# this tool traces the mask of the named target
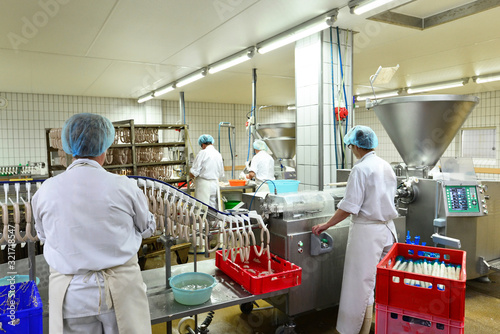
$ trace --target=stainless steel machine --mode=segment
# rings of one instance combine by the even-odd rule
[[[294,158],[295,154],[296,141],[295,136],[296,131],[294,122],[287,122],[283,123],[277,123],[257,124],[256,127],[257,132],[266,143],[274,155],[275,161],[275,174],[278,179],[296,179],[295,162]]]
[[[304,191],[300,192],[277,195],[268,194],[265,198],[262,207],[267,216],[268,227],[271,235],[271,252],[286,260],[302,267],[302,284],[290,290],[286,298],[277,300],[270,300],[270,303],[291,317],[311,311],[337,305],[340,299],[340,292],[350,219],[347,219],[343,222],[328,230],[319,237],[312,234],[311,230],[314,225],[325,222],[334,214],[337,204],[333,196],[325,192],[319,191]]]
[[[397,195],[397,204],[400,215],[406,218],[406,228],[412,236],[420,236],[420,240],[432,246],[457,248],[467,252],[467,278],[471,279],[487,275],[490,270],[500,270],[500,209],[498,202],[500,191],[500,181],[477,180],[471,159],[443,158],[438,166],[434,168],[462,125],[479,101],[478,97],[461,95],[428,95],[390,98],[367,103],[367,108],[373,110],[381,122],[402,158],[404,162],[395,167],[399,180]]]

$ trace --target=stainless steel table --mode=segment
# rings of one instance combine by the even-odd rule
[[[218,283],[213,289],[211,299],[204,304],[193,306],[187,306],[177,303],[174,299],[172,290],[165,287],[165,269],[161,268],[143,271],[142,273],[144,281],[148,288],[148,297],[152,324],[162,323],[189,316],[231,306],[252,302],[256,300],[278,296],[288,293],[289,289],[281,290],[264,294],[254,295],[245,290],[242,286],[236,283],[230,278],[215,266],[215,260],[211,259],[197,262],[197,268],[199,272],[203,272],[214,276]],[[186,272],[193,272],[193,263],[178,265],[172,267],[172,276]]]
[[[187,306],[177,303],[174,299],[173,293],[171,289],[166,289],[165,267],[143,271],[141,272],[148,289],[147,293],[148,297],[152,324],[168,322],[188,316],[192,316],[197,314],[241,304],[248,303],[261,299],[266,299],[274,297],[282,299],[289,289],[285,289],[273,292],[257,295],[251,294],[230,278],[215,266],[215,260],[210,259],[197,262],[197,271],[206,273],[214,276],[218,283],[213,289],[211,299],[204,304],[193,306]],[[43,304],[44,333],[48,333],[48,285],[49,267],[42,255],[36,255],[36,273],[40,280],[38,288]],[[193,271],[193,263],[171,266],[172,276],[182,273]],[[27,274],[29,266],[28,259],[16,260],[16,270],[18,274]],[[7,264],[0,264],[0,272],[7,273]]]

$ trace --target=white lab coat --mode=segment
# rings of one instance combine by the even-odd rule
[[[201,201],[215,208],[219,208],[220,197],[219,192],[219,179],[224,176],[224,168],[221,154],[217,151],[213,145],[208,145],[205,149],[201,150],[197,155],[189,172],[196,177],[195,182],[195,197]]]
[[[350,174],[346,188],[346,194],[343,200],[339,203],[338,208],[353,214],[352,220],[349,230],[348,242],[346,252],[337,326],[337,330],[343,334],[358,334],[361,328],[367,306],[374,303],[374,290],[377,264],[388,251],[394,242],[397,242],[397,235],[392,219],[398,216],[394,204],[394,199],[397,183],[396,176],[388,163],[376,156],[375,152],[370,152],[357,161]]]
[[[147,199],[134,180],[107,172],[96,161],[88,159],[78,159],[71,164],[64,173],[45,181],[33,197],[32,205],[38,237],[44,242],[44,256],[53,272],[73,278],[78,277],[73,287],[70,280],[58,286],[65,294],[67,287],[69,299],[61,305],[65,311],[67,319],[76,315],[87,316],[100,314],[99,305],[94,305],[97,300],[102,300],[98,285],[89,279],[89,287],[85,289],[81,298],[74,298],[82,286],[80,278],[92,272],[122,266],[136,256],[143,237],[149,237],[155,231],[156,225],[153,215],[149,212]],[[75,300],[85,300],[85,312],[80,312],[82,305]],[[108,312],[107,307],[102,307],[102,312]],[[64,313],[61,310],[54,315]]]
[[[256,185],[259,186],[267,180],[275,180],[274,173],[274,159],[265,151],[259,151],[252,159],[250,164],[249,171],[255,173],[255,177]],[[268,185],[262,185],[259,191],[269,191]]]

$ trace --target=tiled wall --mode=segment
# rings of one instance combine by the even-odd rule
[[[332,29],[332,39],[329,30],[304,38],[296,43],[295,56],[297,103],[297,176],[301,181],[300,190],[319,189],[325,184],[336,181],[336,168],[342,168],[340,139],[345,131],[345,124],[339,128],[334,123],[334,107],[347,107],[352,112],[351,98],[345,98],[353,95],[351,86],[352,78],[352,33],[344,30],[339,31],[340,49],[342,57],[339,57],[339,50],[336,29]],[[322,156],[323,170],[318,168]],[[324,136],[320,136],[322,130]]]
[[[0,109],[0,166],[11,166],[33,162],[47,162],[47,153],[45,135],[45,129],[61,127],[66,119],[76,113],[87,112],[100,114],[107,117],[112,121],[134,119],[135,124],[172,124],[181,123],[179,101],[171,101],[152,100],[139,105],[135,100],[127,99],[35,94],[7,93],[0,92],[0,95],[8,100],[7,108]],[[199,150],[197,143],[198,136],[204,133],[211,134],[215,139],[217,148],[219,122],[229,122],[236,126],[236,150],[235,165],[244,165],[248,154],[248,134],[245,129],[246,115],[252,110],[250,105],[187,102],[185,107],[186,121],[189,126],[190,143],[189,150],[196,154]],[[258,121],[262,123],[269,123],[295,120],[295,113],[284,107],[261,108],[258,112]],[[231,157],[229,149],[228,132],[226,128],[221,130],[221,152],[224,158],[226,166],[231,166]],[[170,138],[174,140],[179,138]]]
[[[29,161],[34,162],[47,162],[47,153],[45,135],[45,129],[61,127],[66,119],[76,113],[86,112],[104,115],[112,121],[134,119],[137,124],[161,123],[161,101],[154,101],[147,105],[143,104],[138,105],[136,101],[127,99],[72,96],[14,93],[0,93],[0,95],[8,100],[8,104],[6,108],[0,110],[0,134],[1,138],[0,149],[0,166],[9,166],[21,164],[25,164]]]
[[[497,130],[497,134],[495,146],[497,153],[500,146],[500,136],[499,132],[500,118],[500,91],[474,94],[480,99],[480,103],[476,106],[466,120],[462,128],[471,129],[490,128],[495,127]],[[380,122],[373,111],[361,107],[355,109],[355,124],[366,125],[371,127],[375,132],[379,139],[379,145],[376,149],[377,154],[388,162],[402,162],[403,160],[395,148]],[[461,153],[460,144],[460,130],[448,147],[442,156],[445,157],[459,157]],[[474,159],[474,166],[488,168],[500,168],[500,158],[496,152],[496,159],[492,160],[488,160]],[[480,173],[476,175],[481,179],[489,179],[500,180],[500,174],[490,174]]]
[[[211,103],[185,102],[185,112],[186,122],[189,126],[189,150],[195,155],[199,152],[200,148],[197,142],[200,135],[205,134],[209,134],[213,136],[215,141],[214,145],[218,150],[220,141],[220,151],[223,157],[225,166],[232,167],[232,156],[234,159],[234,163],[236,167],[245,165],[248,157],[251,159],[253,155],[253,147],[251,142],[249,151],[249,137],[246,128],[247,115],[250,115],[252,105]],[[260,123],[268,123],[291,122],[295,122],[295,112],[288,110],[286,106],[275,106],[271,107],[257,106],[256,110],[257,114],[257,121]],[[164,101],[164,118],[167,123],[176,122],[179,118],[180,113],[179,108],[179,103],[175,101]],[[231,138],[231,143],[232,155],[230,149],[228,127],[220,127],[220,137],[219,134],[219,122],[228,122],[235,127],[236,133],[236,148],[232,147],[233,143],[233,138]],[[232,176],[230,171],[226,171],[226,179],[234,178],[238,178],[239,172],[235,172],[236,175]]]

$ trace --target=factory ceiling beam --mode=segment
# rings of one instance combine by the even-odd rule
[[[476,0],[476,1],[432,15],[422,18],[399,13],[389,10],[379,14],[369,17],[368,19],[380,22],[386,23],[422,30],[463,18],[484,11],[500,6],[500,1],[496,0]],[[405,5],[398,7],[399,8]]]

